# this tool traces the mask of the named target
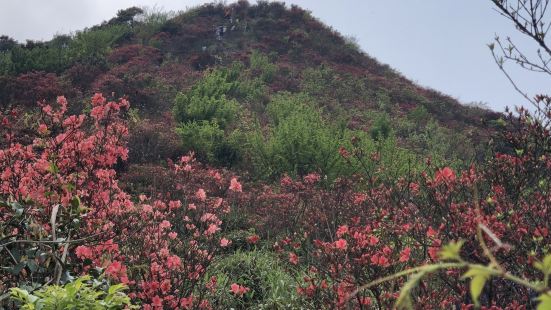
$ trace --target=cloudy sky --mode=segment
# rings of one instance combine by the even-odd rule
[[[521,46],[534,51],[534,46],[515,32],[510,23],[493,10],[490,0],[363,0],[288,0],[287,3],[297,4],[311,11],[316,17],[345,35],[355,37],[364,51],[401,72],[410,79],[421,85],[430,87],[452,96],[464,103],[475,102],[484,102],[497,111],[503,111],[504,107],[525,104],[523,98],[515,92],[494,62],[487,46],[497,34],[503,37],[509,36],[519,41]],[[118,10],[132,6],[146,6],[178,11],[207,2],[198,0],[47,0],[0,0],[0,34],[6,34],[20,41],[28,39],[47,40],[57,33],[66,33],[97,24],[114,16]],[[512,74],[524,90],[531,94],[549,92],[549,83],[545,76],[521,71],[512,67]]]

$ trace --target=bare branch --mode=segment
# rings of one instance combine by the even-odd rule
[[[538,109],[540,109],[540,108],[533,99],[532,99],[524,92],[519,88],[511,77],[508,73],[504,68],[503,65],[503,61],[498,58],[493,49],[491,49],[491,52],[494,59],[499,68],[504,74],[518,93],[522,95],[525,99]]]

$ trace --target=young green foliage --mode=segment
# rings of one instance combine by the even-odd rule
[[[93,279],[89,276],[84,276],[62,286],[56,285],[49,285],[31,293],[24,289],[18,288],[11,288],[11,295],[12,299],[18,302],[21,309],[26,310],[88,309],[121,309],[126,307],[133,308],[129,298],[124,292],[127,287],[123,284],[109,285]]]

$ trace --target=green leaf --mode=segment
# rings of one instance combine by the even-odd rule
[[[125,284],[117,284],[109,287],[108,292],[109,295],[113,295],[120,292],[124,291],[127,288]]]
[[[65,189],[69,192],[71,192],[75,189],[75,185],[73,183],[69,183],[65,185]]]
[[[26,265],[26,261],[23,261],[14,266],[8,269],[14,275],[18,275],[21,271]]]
[[[503,118],[499,118],[496,122],[496,124],[502,127],[505,127],[507,124],[505,120]]]
[[[491,272],[484,266],[479,265],[475,265],[470,267],[468,271],[462,276],[463,279],[469,277],[471,278],[470,285],[470,290],[471,296],[476,306],[480,305],[478,299],[482,291],[487,280],[489,280],[491,276]]]
[[[470,286],[470,290],[471,296],[476,305],[480,305],[478,299],[483,289],[485,284],[488,279],[486,277],[482,276],[476,276],[471,279]]]
[[[34,260],[30,260],[27,262],[27,266],[32,273],[33,271],[33,273],[37,271],[39,267]]]
[[[71,200],[71,206],[74,208],[78,208],[80,206],[81,202],[80,198],[77,196],[73,196],[73,198]]]
[[[55,174],[59,173],[59,169],[55,163],[51,162],[47,170],[48,171],[53,174]]]
[[[547,310],[551,309],[551,295],[548,293],[538,296],[537,300],[541,302],[538,305],[537,310]]]
[[[23,289],[17,288],[11,288],[10,290],[11,296],[12,298],[17,300],[23,303],[34,304],[38,299],[39,298],[31,294],[27,291]]]
[[[451,242],[448,244],[443,246],[439,253],[439,255],[440,259],[445,260],[459,260],[460,258],[460,251],[464,241],[461,240],[456,242]]]
[[[412,275],[409,279],[404,285],[401,290],[398,298],[395,305],[397,309],[413,309],[413,305],[411,300],[411,296],[410,292],[417,286],[420,281],[428,272],[428,270],[425,270]]]
[[[545,257],[542,262],[535,262],[533,266],[544,273],[544,275],[550,275],[551,273],[551,254],[546,256]]]

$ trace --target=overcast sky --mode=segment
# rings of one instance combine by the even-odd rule
[[[452,96],[464,103],[475,102],[486,102],[493,110],[502,111],[507,106],[526,104],[521,96],[514,91],[505,77],[496,66],[486,45],[491,42],[495,34],[513,37],[529,50],[535,50],[534,46],[515,32],[511,24],[492,9],[491,0],[407,0],[290,0],[286,3],[295,3],[309,10],[321,20],[347,36],[354,36],[363,50],[372,56],[396,69],[418,84],[430,87]],[[53,0],[0,0],[0,34],[6,34],[20,41],[28,39],[47,40],[57,33],[67,33],[97,24],[114,16],[118,10],[134,6],[146,6],[178,11],[210,1],[189,0]],[[550,93],[549,80],[538,74],[524,72],[517,69],[511,72],[523,89],[530,93]]]

